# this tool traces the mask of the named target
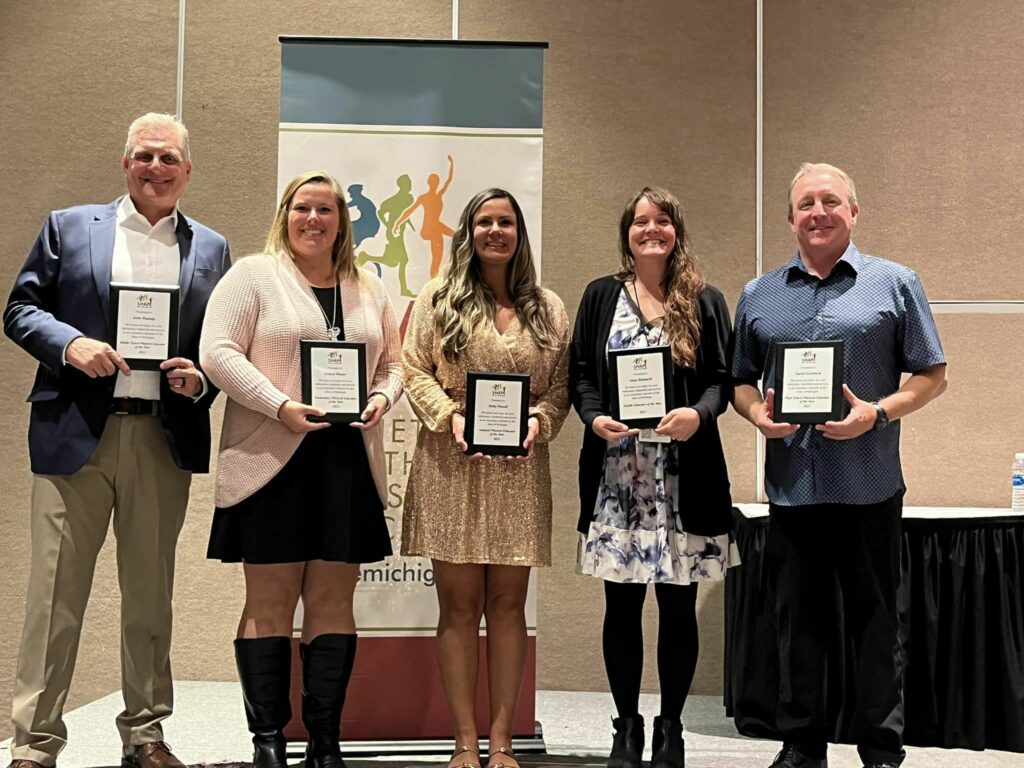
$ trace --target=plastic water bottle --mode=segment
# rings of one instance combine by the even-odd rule
[[[1024,514],[1024,453],[1016,453],[1014,459],[1012,474],[1012,493],[1011,508],[1014,513]]]

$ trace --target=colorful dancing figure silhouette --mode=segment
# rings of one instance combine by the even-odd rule
[[[418,208],[423,208],[423,218],[419,236],[430,244],[431,254],[430,276],[434,277],[438,274],[443,256],[444,237],[453,235],[454,230],[441,221],[441,215],[444,206],[443,197],[452,182],[454,170],[454,162],[452,156],[448,155],[449,166],[447,179],[439,189],[440,177],[436,174],[429,174],[427,181],[428,191],[419,196],[412,205],[403,212],[392,229],[397,234],[397,229]]]
[[[352,219],[353,244],[357,248],[361,242],[376,235],[380,228],[380,222],[377,216],[376,205],[363,192],[363,184],[353,184],[348,187],[349,201],[346,205],[350,208],[355,208],[358,213],[358,218]]]
[[[410,290],[407,283],[407,269],[409,258],[404,239],[405,228],[414,226],[408,221],[398,223],[399,217],[413,202],[410,176],[404,174],[396,179],[397,192],[383,201],[376,212],[376,216],[384,226],[386,241],[384,252],[379,256],[373,256],[365,252],[357,253],[357,264],[373,263],[382,266],[398,269],[401,295],[414,298],[415,293]]]

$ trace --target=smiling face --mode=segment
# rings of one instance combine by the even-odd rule
[[[330,186],[325,183],[314,182],[300,186],[292,198],[288,211],[288,243],[295,257],[315,261],[331,258],[334,244],[339,232],[340,222],[340,214],[336,198]]]
[[[508,198],[493,198],[483,203],[475,214],[473,222],[473,240],[475,253],[484,269],[508,265],[515,253],[518,241],[516,214]]]
[[[790,227],[797,239],[801,254],[813,258],[829,257],[838,258],[848,247],[859,210],[858,205],[850,203],[850,190],[844,180],[828,172],[811,172],[799,178],[793,187],[791,194],[792,212],[789,217]]]
[[[636,205],[632,222],[629,227],[628,238],[629,249],[635,261],[650,259],[667,261],[675,246],[677,234],[670,215],[645,197],[641,197]]]
[[[181,138],[176,131],[167,127],[149,127],[141,130],[137,135],[133,146],[123,160],[123,167],[126,177],[128,191],[136,210],[153,223],[172,212],[190,180],[191,162],[184,159],[184,153],[180,143]]]

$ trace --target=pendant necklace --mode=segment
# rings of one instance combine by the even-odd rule
[[[332,293],[333,298],[332,305],[332,314],[329,319],[320,301],[317,298],[316,303],[322,314],[327,325],[329,340],[334,341],[338,341],[340,334],[340,329],[336,323],[337,301],[339,285],[335,282]]]

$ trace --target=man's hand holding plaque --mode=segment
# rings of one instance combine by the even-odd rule
[[[849,413],[840,421],[829,421],[816,425],[815,429],[826,437],[835,440],[848,440],[853,439],[875,428],[877,413],[875,405],[856,396],[847,385],[843,383],[842,388],[843,395],[849,407]]]
[[[829,421],[837,421],[842,418],[843,392],[842,387],[843,369],[843,340],[823,340],[819,341],[801,341],[775,342],[775,357],[774,399],[772,418],[775,422],[785,422],[791,424],[822,424]]]
[[[159,370],[161,363],[177,356],[178,342],[179,289],[178,285],[148,285],[124,283],[110,283],[111,333],[114,349],[129,368],[139,370]]]

